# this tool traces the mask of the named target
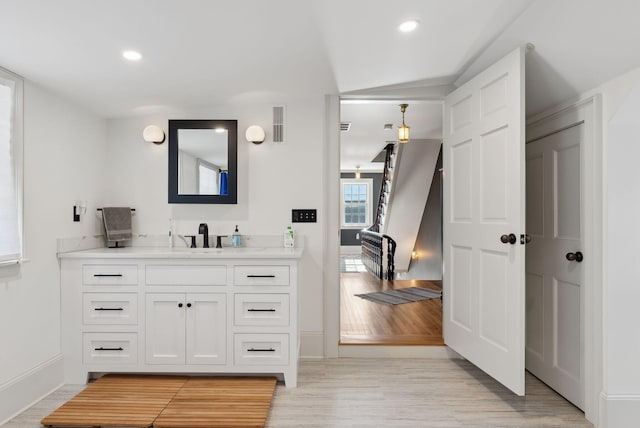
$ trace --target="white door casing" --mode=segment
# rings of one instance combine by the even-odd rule
[[[443,155],[444,171],[444,193],[443,240],[445,267],[443,275],[443,331],[446,344],[517,394],[524,395],[524,342],[525,334],[524,285],[524,248],[519,237],[524,233],[525,200],[524,149],[524,48],[519,48],[478,75],[445,98]],[[501,243],[501,235],[516,235],[515,244]]]

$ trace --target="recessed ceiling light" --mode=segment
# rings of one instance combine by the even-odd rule
[[[139,61],[142,57],[141,53],[136,51],[131,50],[127,50],[122,52],[122,56],[126,59],[130,61]]]
[[[418,26],[418,21],[414,20],[408,20],[410,21],[403,22],[398,28],[400,32],[404,32],[405,33],[414,31]]]

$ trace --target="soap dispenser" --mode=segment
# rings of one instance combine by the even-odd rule
[[[293,248],[294,246],[294,232],[291,226],[288,226],[285,230],[283,235],[284,237],[284,247],[287,248]]]
[[[240,234],[238,229],[238,225],[235,226],[235,230],[233,233],[231,238],[233,247],[240,247],[241,245],[241,234]]]

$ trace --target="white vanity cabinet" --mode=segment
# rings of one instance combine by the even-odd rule
[[[201,374],[232,373],[271,374],[282,375],[287,386],[296,386],[299,345],[298,314],[298,260],[303,252],[299,249],[264,248],[260,249],[242,248],[198,253],[142,248],[110,249],[102,248],[60,254],[62,299],[62,343],[66,383],[85,383],[91,373],[196,373]]]

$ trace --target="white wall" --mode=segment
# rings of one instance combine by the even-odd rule
[[[605,216],[604,233],[605,239],[604,248],[605,252],[603,289],[604,297],[604,335],[605,341],[604,384],[601,407],[601,426],[619,428],[636,427],[640,418],[640,371],[637,364],[640,359],[640,343],[636,332],[640,322],[638,307],[640,300],[640,272],[637,267],[637,244],[640,240],[640,230],[637,226],[640,213],[640,171],[637,165],[640,158],[640,68],[605,84],[602,89],[603,97],[604,180]]]
[[[59,267],[56,255],[56,239],[62,237],[74,237],[94,234],[95,221],[87,215],[79,224],[72,221],[73,206],[76,200],[87,200],[89,211],[95,210],[104,192],[103,179],[104,162],[106,155],[106,122],[88,113],[83,109],[73,106],[29,82],[25,82],[24,105],[24,213],[25,255],[30,261],[18,267],[0,269],[0,423],[62,382],[60,347],[60,296]]]
[[[291,208],[314,208],[318,210],[318,223],[298,223],[293,225],[297,234],[305,236],[305,252],[300,264],[301,326],[303,356],[322,356],[323,304],[323,224],[326,215],[322,199],[324,178],[323,161],[324,96],[309,99],[281,98],[270,101],[233,103],[190,111],[177,111],[166,115],[113,119],[108,122],[108,204],[136,207],[133,232],[152,235],[167,233],[169,218],[173,218],[174,230],[180,234],[197,234],[199,222],[207,222],[211,235],[230,235],[237,223],[242,234],[249,235],[280,234],[291,221]],[[168,119],[238,119],[238,205],[203,205],[167,204],[167,143],[160,145],[143,142],[142,129],[149,124],[159,125],[167,131]],[[285,104],[287,111],[287,141],[284,145],[271,143],[270,126],[272,105]],[[248,143],[244,137],[245,128],[254,124],[261,125],[267,132],[267,139],[261,146]]]

